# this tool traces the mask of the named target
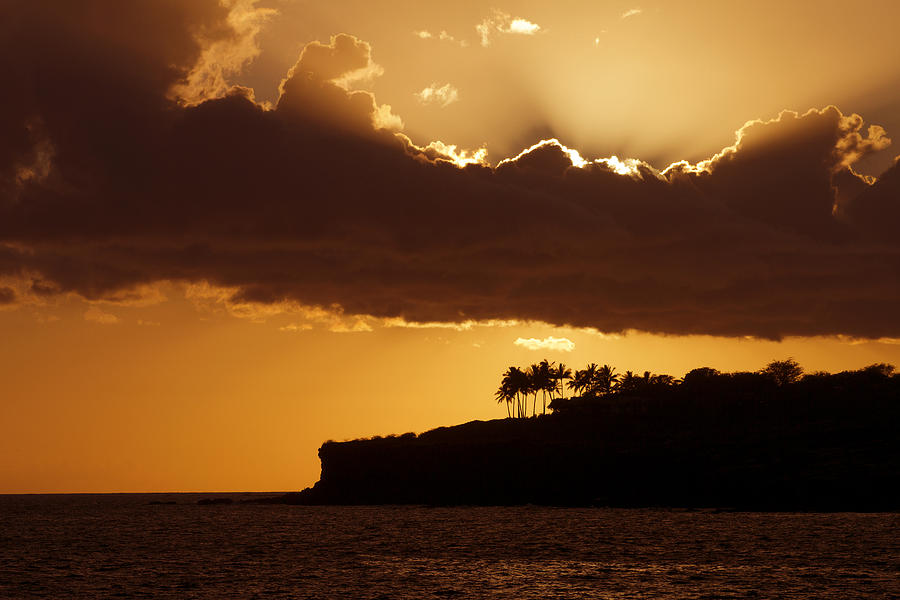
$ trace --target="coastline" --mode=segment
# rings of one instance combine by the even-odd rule
[[[790,416],[778,402],[759,405],[728,418],[645,401],[629,400],[630,411],[616,410],[622,403],[599,403],[591,409],[521,420],[476,421],[421,433],[323,444],[318,453],[323,465],[321,479],[311,488],[279,497],[272,502],[313,505],[406,504],[437,505],[505,505],[590,506],[768,512],[891,512],[900,510],[900,444],[897,439],[898,402],[879,403],[879,411],[821,411],[814,420],[802,412]]]

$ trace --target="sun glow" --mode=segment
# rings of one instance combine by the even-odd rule
[[[621,160],[614,155],[608,158],[603,158],[597,159],[593,162],[597,164],[602,164],[617,174],[625,176],[640,176],[640,167],[643,163],[637,159],[630,159]]]
[[[564,146],[562,146],[563,151],[567,154],[571,161],[574,167],[583,168],[589,163],[576,150],[567,148]]]
[[[440,155],[439,158],[451,162],[461,168],[473,164],[486,164],[487,150],[484,146],[474,151],[462,150],[458,149],[457,145],[447,144],[440,141],[433,141],[428,144],[424,150],[431,150]]]
[[[641,178],[645,172],[649,172],[659,177],[660,173],[646,163],[638,159],[631,158],[621,159],[614,155],[607,158],[598,158],[591,161],[586,160],[577,150],[567,147],[555,138],[540,141],[524,150],[514,157],[502,160],[497,164],[497,168],[506,163],[514,163],[533,152],[549,146],[554,147],[567,156],[573,167],[584,169],[592,165],[598,165],[618,175]]]
[[[497,165],[498,167],[506,163],[513,163],[527,155],[535,151],[548,146],[554,146],[568,156],[573,166],[583,168],[589,164],[580,154],[577,150],[569,148],[562,144],[557,138],[552,138],[540,141],[527,148],[514,157],[501,160]]]

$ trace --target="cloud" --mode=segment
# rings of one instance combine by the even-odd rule
[[[248,63],[258,56],[260,51],[255,38],[266,22],[278,12],[274,9],[255,7],[259,0],[227,0],[221,4],[230,7],[225,23],[230,35],[209,37],[201,31],[197,36],[204,47],[200,57],[185,79],[173,88],[172,92],[175,97],[189,104],[224,96],[230,87],[227,82],[228,76],[238,73]]]
[[[372,326],[366,322],[364,318],[359,318],[350,323],[342,322],[335,323],[328,328],[328,330],[333,333],[351,333],[372,332],[373,330]]]
[[[393,327],[415,329],[451,329],[457,331],[469,331],[476,327],[512,327],[520,324],[516,321],[512,320],[493,320],[477,321],[469,320],[461,322],[425,322],[407,321],[401,318],[386,318],[379,321],[378,325],[389,328]]]
[[[96,306],[92,306],[83,315],[85,320],[105,325],[111,325],[120,323],[120,319],[115,315],[104,311]]]
[[[312,42],[303,49],[297,62],[290,70],[279,86],[280,94],[276,107],[278,115],[295,122],[305,122],[315,126],[327,123],[334,127],[353,132],[357,135],[371,135],[373,129],[399,129],[403,124],[391,112],[390,106],[377,104],[371,92],[351,89],[357,82],[364,82],[380,75],[384,70],[372,60],[370,44],[349,35],[340,34],[332,37],[328,44]],[[231,96],[253,101],[251,97],[237,89]]]
[[[454,43],[459,45],[462,47],[467,47],[469,43],[465,40],[459,40],[454,37],[447,32],[443,30],[438,34],[438,39],[442,41]]]
[[[542,30],[541,26],[524,18],[518,17],[513,17],[507,13],[494,9],[491,15],[474,27],[480,36],[481,45],[486,47],[490,45],[492,36],[497,33],[504,34],[529,35],[534,35]]]
[[[468,165],[486,165],[487,153],[486,146],[473,151],[464,149],[460,149],[455,145],[449,145],[439,141],[434,141],[422,148],[416,149],[431,161],[445,161],[460,167],[464,167]]]
[[[550,336],[543,339],[531,338],[522,338],[520,337],[515,340],[514,345],[523,347],[530,350],[545,350],[565,352],[572,352],[575,348],[575,343],[566,338],[559,338]]]
[[[294,311],[304,321],[292,325],[301,328],[312,328],[316,326],[321,327],[335,333],[346,333],[369,332],[373,331],[373,326],[369,323],[372,319],[366,316],[354,315],[346,315],[340,306],[332,306],[327,308],[303,306]]]
[[[442,86],[436,83],[433,83],[414,95],[423,104],[436,104],[445,107],[457,101],[459,97],[457,88],[448,83]]]
[[[201,313],[227,315],[257,323],[263,323],[277,317],[289,316],[297,320],[278,328],[282,332],[300,332],[319,328],[336,333],[369,332],[374,330],[373,325],[379,324],[379,320],[368,315],[346,314],[342,307],[335,304],[328,306],[303,305],[295,300],[284,299],[277,302],[269,302],[243,297],[240,288],[231,288],[211,285],[207,280],[186,286],[185,295]]]
[[[46,302],[74,295],[93,301],[136,301],[161,281],[182,286],[199,308],[256,320],[288,315],[291,321],[334,330],[365,329],[394,318],[409,323],[535,321],[593,329],[610,335],[624,331],[766,337],[840,334],[861,338],[900,338],[900,244],[893,227],[900,219],[900,165],[871,181],[852,172],[856,160],[888,146],[886,133],[832,107],[750,121],[740,128],[733,144],[703,162],[653,166],[636,158],[588,157],[558,140],[541,140],[514,157],[489,166],[485,153],[460,151],[449,142],[420,145],[384,122],[392,113],[361,86],[378,71],[370,45],[347,34],[307,45],[281,84],[281,95],[271,107],[257,104],[250,89],[231,87],[224,94],[186,105],[171,92],[190,79],[211,43],[241,36],[218,0],[183,2],[87,0],[78,4],[14,3],[0,50],[18,60],[0,63],[6,93],[0,96],[0,279],[18,295]],[[311,306],[340,318],[304,316]]]
[[[427,30],[417,30],[413,32],[416,37],[423,40],[436,39],[443,42],[448,42],[459,45],[461,47],[467,47],[469,43],[465,40],[459,40],[445,30],[441,30],[438,34],[434,34]]]
[[[541,30],[541,27],[537,24],[521,18],[515,18],[503,29],[501,29],[502,32],[507,33],[526,35],[532,35]]]
[[[14,304],[17,299],[17,295],[14,289],[10,287],[0,287],[0,307]]]
[[[622,13],[620,18],[624,20],[625,19],[642,14],[643,10],[639,8],[632,8]]]
[[[297,332],[308,331],[313,329],[313,325],[309,323],[290,323],[290,324],[283,326],[279,328],[280,331],[289,332]]]

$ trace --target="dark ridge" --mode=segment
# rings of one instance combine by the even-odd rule
[[[676,386],[552,402],[553,414],[534,418],[479,421],[413,434],[323,444],[318,452],[322,465],[321,478],[313,487],[272,501],[295,504],[384,504],[501,505],[524,504],[638,507],[659,506],[778,511],[890,511],[900,509],[900,427],[900,378],[872,368],[860,371],[809,375],[796,382],[782,384],[760,373],[721,374],[709,370]]]

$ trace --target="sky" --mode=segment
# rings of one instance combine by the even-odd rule
[[[681,376],[693,367],[756,371],[772,359],[795,357],[808,371],[853,369],[877,362],[900,364],[900,168],[891,136],[900,135],[900,43],[892,31],[900,12],[895,2],[701,2],[460,2],[456,3],[251,0],[87,0],[81,3],[0,0],[5,17],[0,27],[0,71],[0,425],[0,493],[172,491],[298,490],[317,481],[320,443],[507,416],[492,396],[506,367],[548,359],[579,368],[590,362]]]

